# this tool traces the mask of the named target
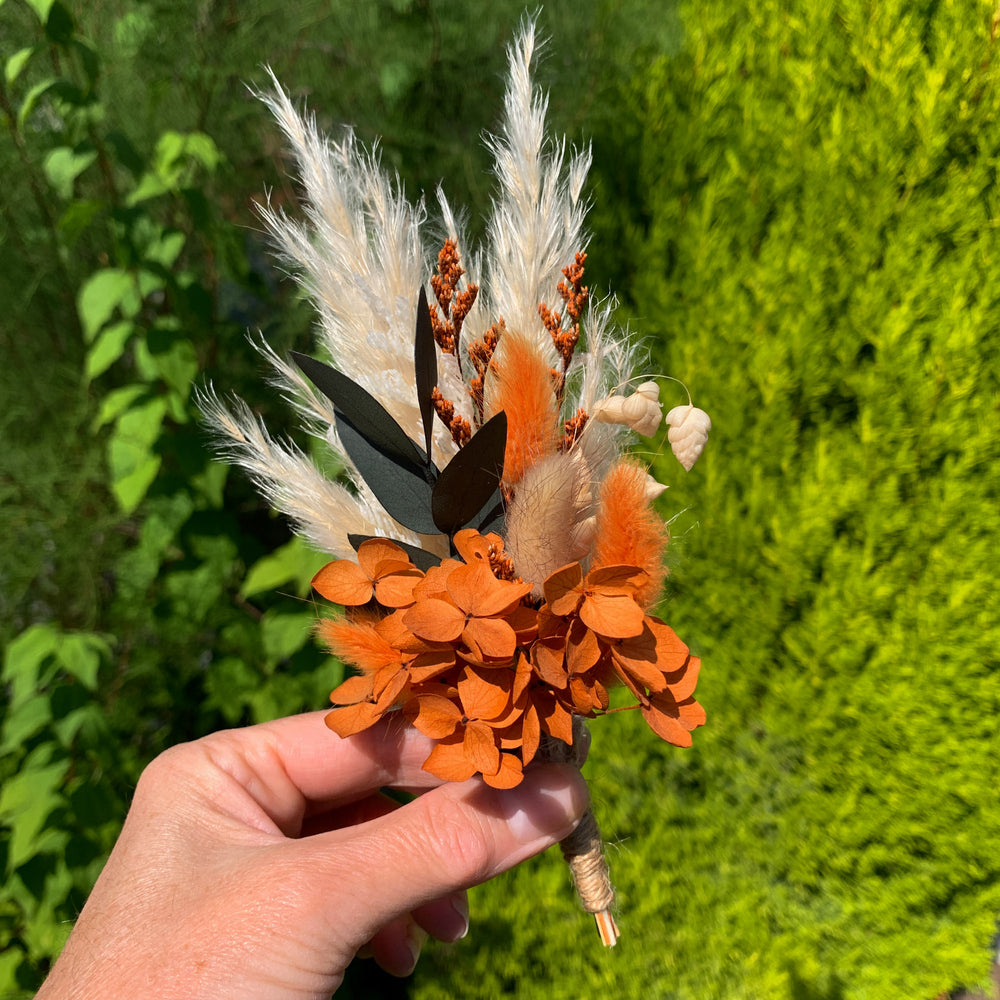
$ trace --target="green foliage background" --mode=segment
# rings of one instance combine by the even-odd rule
[[[668,619],[705,659],[699,694],[710,716],[689,752],[659,744],[630,712],[596,724],[588,773],[620,893],[623,942],[605,954],[572,900],[559,858],[546,856],[473,893],[473,932],[457,946],[431,946],[411,980],[391,984],[361,966],[344,987],[347,995],[729,998],[927,998],[986,985],[1000,900],[999,685],[994,556],[1000,525],[1000,297],[996,277],[1000,122],[997,13],[982,0],[690,3],[557,1],[540,14],[551,42],[540,68],[556,128],[594,146],[591,284],[616,291],[658,368],[683,378],[715,424],[710,448],[691,475],[653,455],[674,529]],[[311,315],[269,259],[254,222],[253,198],[294,202],[274,127],[243,84],[262,84],[264,62],[330,126],[352,121],[414,193],[439,181],[477,217],[492,185],[479,134],[498,119],[505,46],[522,14],[520,4],[468,1],[168,3],[163,0],[0,0],[0,219],[0,538],[0,636],[5,646],[0,703],[0,997],[32,995],[112,845],[139,770],[161,748],[215,729],[322,705],[342,669],[310,645],[308,580],[322,562],[263,509],[243,479],[211,461],[189,395],[202,378],[245,395],[275,428],[287,418],[265,387],[243,333],[260,327],[278,350],[308,346]]]

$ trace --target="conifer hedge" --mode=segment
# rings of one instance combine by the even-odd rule
[[[558,901],[537,909],[510,943],[516,982],[496,976],[494,931],[521,916],[539,877],[525,873],[485,894],[498,928],[473,924],[484,997],[506,986],[514,995],[919,1000],[986,984],[1000,898],[1000,805],[998,801],[1000,650],[995,556],[1000,528],[1000,410],[997,157],[1000,150],[1000,55],[992,4],[949,1],[798,3],[683,4],[680,51],[638,68],[597,146],[599,235],[591,259],[608,252],[607,236],[625,231],[616,275],[636,327],[648,338],[659,369],[682,376],[715,423],[707,454],[686,478],[668,460],[656,461],[673,527],[674,590],[665,615],[705,659],[698,691],[710,718],[689,752],[656,745],[621,716],[597,722],[589,773],[600,817],[622,841],[611,857],[622,900],[622,943],[609,957],[574,932],[553,955],[552,938],[568,920]],[[421,971],[417,996],[471,995],[442,980],[442,969]]]

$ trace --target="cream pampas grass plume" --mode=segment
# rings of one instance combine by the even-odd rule
[[[324,137],[272,78],[273,89],[263,96],[291,147],[306,198],[304,220],[266,204],[261,215],[283,261],[297,276],[318,309],[316,357],[279,358],[263,341],[255,342],[279,391],[296,411],[305,430],[339,455],[347,482],[331,482],[296,445],[273,437],[242,401],[203,390],[200,405],[225,457],[244,468],[269,500],[313,546],[334,558],[312,581],[317,593],[345,609],[340,618],[321,623],[319,637],[358,672],[332,693],[328,726],[345,737],[396,711],[436,742],[423,767],[447,781],[478,776],[495,787],[512,787],[534,758],[580,762],[584,719],[635,707],[659,736],[684,747],[705,716],[692,694],[700,663],[664,622],[649,613],[661,593],[668,533],[652,504],[664,487],[623,453],[635,436],[666,433],[656,378],[636,377],[637,351],[612,321],[612,301],[598,301],[584,282],[587,254],[582,193],[591,156],[546,135],[546,100],[532,85],[535,25],[528,20],[511,47],[502,125],[487,141],[494,158],[497,187],[483,247],[471,251],[443,190],[436,197],[444,243],[428,243],[424,202],[408,202],[400,184],[349,131],[337,142]],[[564,847],[581,900],[595,917],[605,945],[618,940],[611,886],[595,819],[591,813]],[[689,405],[668,413],[670,442],[686,469],[701,454],[710,424],[707,415]],[[636,704],[610,710],[608,687],[624,685]]]

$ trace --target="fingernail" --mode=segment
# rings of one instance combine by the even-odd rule
[[[512,834],[522,845],[544,841],[555,842],[568,835],[577,825],[588,804],[583,784],[571,779],[564,765],[549,765],[527,771],[521,785],[500,794],[500,805]]]
[[[463,893],[451,897],[450,902],[451,906],[459,918],[460,924],[451,940],[455,941],[463,939],[468,935],[470,920],[467,896]]]
[[[420,956],[422,947],[428,936],[426,931],[410,919],[407,923],[406,933],[405,936],[406,944],[411,956],[411,962],[409,972],[414,971]]]

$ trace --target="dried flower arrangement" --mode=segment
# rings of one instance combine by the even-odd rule
[[[422,204],[412,205],[350,133],[338,144],[323,138],[278,86],[266,99],[291,144],[309,201],[307,227],[268,207],[263,214],[270,230],[316,302],[321,318],[320,343],[335,367],[299,354],[287,363],[261,342],[278,384],[310,429],[345,459],[350,484],[329,481],[296,446],[275,440],[239,399],[223,402],[209,389],[201,403],[230,458],[246,468],[266,495],[316,548],[335,557],[313,580],[314,589],[345,612],[319,621],[318,633],[330,650],[357,670],[332,693],[328,727],[345,737],[396,711],[435,742],[424,768],[444,780],[461,781],[476,775],[494,787],[513,787],[533,759],[576,760],[584,718],[637,707],[657,736],[684,747],[706,715],[693,696],[700,664],[666,623],[650,613],[663,587],[667,528],[651,506],[664,488],[623,451],[631,432],[653,437],[665,423],[676,457],[689,470],[706,443],[710,420],[689,402],[662,417],[657,381],[644,380],[628,395],[636,353],[583,283],[585,265],[582,190],[590,156],[545,143],[545,105],[529,77],[536,36],[529,21],[511,48],[503,127],[490,141],[499,188],[488,230],[488,247],[462,267],[460,226],[443,193],[437,192],[445,234],[427,296]],[[605,945],[617,941],[611,886],[596,825],[590,813],[564,845],[584,907],[594,913]],[[611,709],[608,688],[624,684],[636,704]]]

